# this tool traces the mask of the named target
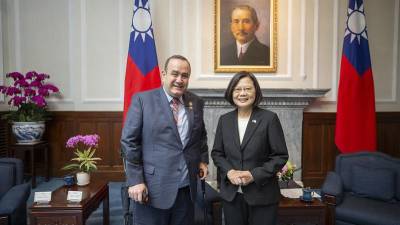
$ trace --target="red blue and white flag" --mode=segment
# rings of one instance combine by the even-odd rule
[[[133,0],[134,2],[129,47],[126,70],[125,81],[124,104],[124,121],[133,95],[139,92],[159,87],[161,83],[155,44],[150,11],[149,2],[148,0]]]
[[[341,62],[340,77],[338,95],[336,121],[335,142],[339,150],[343,153],[349,153],[363,151],[376,151],[377,146],[376,129],[376,122],[374,85],[369,48],[366,23],[363,0],[349,0],[346,25]]]

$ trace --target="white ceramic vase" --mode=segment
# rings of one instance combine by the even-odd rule
[[[80,186],[84,186],[90,183],[90,174],[85,172],[78,172],[76,175],[77,181],[77,185]]]

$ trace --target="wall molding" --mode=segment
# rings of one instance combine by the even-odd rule
[[[331,84],[332,82],[331,89],[331,95],[329,99],[329,101],[337,101],[338,77],[338,66],[339,48],[338,43],[339,15],[339,0],[334,0],[333,2],[332,0],[333,8],[333,24],[332,28],[333,30],[333,34],[332,41],[333,39],[332,48],[332,75]]]
[[[15,42],[14,40],[15,48],[15,66],[17,71],[21,71],[21,60],[22,62],[21,55],[21,30],[20,11],[20,0],[15,0],[14,3],[14,19],[15,25],[14,29],[15,33]]]
[[[319,30],[319,19],[320,21],[319,14],[319,0],[314,0],[314,12],[313,10],[314,17],[314,21],[313,28],[314,26],[313,33],[313,66],[312,64],[313,72],[313,88],[317,88],[318,87],[319,79],[319,48],[319,37],[320,39]]]
[[[3,4],[0,4],[0,73],[3,74],[4,74],[4,68],[3,61],[4,63],[3,50],[3,25],[2,16],[3,8]],[[4,85],[5,79],[5,77],[4,76],[0,76],[0,85]],[[4,103],[5,99],[3,95],[1,95],[0,98],[0,103]]]
[[[119,61],[118,65],[120,66],[118,70],[120,73],[118,77],[121,90],[118,97],[112,98],[92,98],[88,97],[88,69],[87,65],[88,61],[88,57],[87,48],[88,48],[87,41],[87,27],[88,29],[87,20],[87,0],[80,0],[81,14],[81,85],[81,103],[123,103],[123,83],[125,73],[123,72],[122,41],[116,45],[120,47],[118,52],[120,53]],[[123,0],[119,0],[118,3],[119,17],[118,24],[119,30],[118,28],[119,33],[117,34],[121,37],[117,40],[121,40],[123,33],[122,30],[122,6]],[[133,4],[132,9],[133,11]]]
[[[300,12],[301,10],[300,29],[301,34],[300,37],[300,76],[304,81],[307,77],[307,75],[305,70],[306,56],[306,12],[306,1],[301,1],[301,5]]]

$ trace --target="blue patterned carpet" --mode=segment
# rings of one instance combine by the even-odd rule
[[[120,193],[120,189],[123,183],[124,182],[109,182],[109,195],[110,217],[110,225],[123,225],[123,217],[121,199]],[[60,178],[53,178],[48,182],[41,181],[44,179],[38,177],[38,184],[36,188],[31,190],[31,194],[27,203],[28,207],[32,205],[34,196],[34,192],[39,191],[52,191],[63,185],[63,180]],[[102,210],[102,205],[96,211],[91,214],[86,223],[86,225],[95,225],[102,224],[103,215]]]

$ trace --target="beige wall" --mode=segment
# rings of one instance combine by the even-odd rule
[[[1,0],[1,41],[2,72],[35,70],[52,75],[51,80],[61,88],[64,98],[52,100],[50,107],[55,110],[77,110],[121,111],[123,103],[123,85],[132,11],[132,0]],[[347,0],[278,0],[278,71],[274,73],[265,73],[257,74],[263,88],[331,88],[326,97],[312,104],[307,110],[312,111],[336,111],[337,84],[347,7]],[[214,64],[214,0],[150,0],[158,55],[160,65],[171,54],[182,54],[188,57],[192,64],[191,88],[225,88],[232,74],[227,73],[213,73]],[[365,0],[365,6],[374,74],[377,106],[378,111],[400,111],[399,92],[399,20],[400,0]],[[7,105],[2,101],[0,109],[6,109]],[[0,80],[0,84],[4,82],[4,75]]]

